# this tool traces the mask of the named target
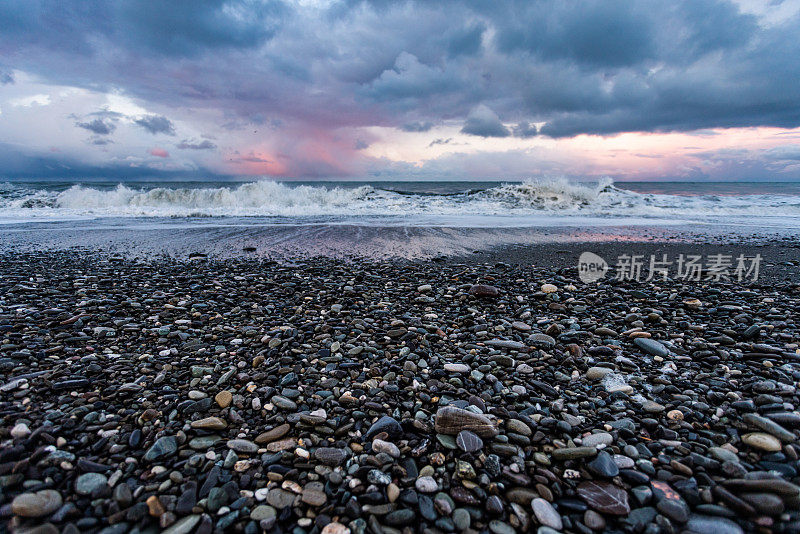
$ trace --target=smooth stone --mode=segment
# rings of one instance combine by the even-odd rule
[[[605,367],[591,367],[585,372],[585,377],[589,380],[597,381],[602,379],[613,372],[613,369]]]
[[[439,486],[435,479],[429,476],[423,476],[416,479],[415,486],[417,490],[423,493],[433,493],[439,490]]]
[[[215,434],[214,435],[200,436],[193,438],[189,441],[189,447],[195,450],[200,450],[204,451],[215,446],[222,439],[219,435]]]
[[[681,523],[685,523],[688,519],[690,511],[686,503],[679,499],[664,498],[658,502],[656,506],[657,510],[674,522]]]
[[[479,298],[495,298],[500,294],[499,290],[495,287],[490,285],[484,284],[476,284],[471,286],[468,292],[472,295]]]
[[[661,413],[666,409],[665,406],[654,401],[650,400],[645,400],[642,404],[642,408],[645,412],[650,413]]]
[[[351,529],[341,523],[336,522],[332,522],[324,526],[320,534],[351,534]],[[352,526],[355,523],[351,523]],[[359,533],[363,534],[363,532]]]
[[[314,487],[312,488],[306,487],[303,491],[301,497],[302,502],[317,507],[324,505],[327,501],[327,497],[320,484],[319,488]],[[308,485],[312,485],[317,483],[312,483]]]
[[[285,410],[289,410],[293,411],[297,409],[297,404],[290,399],[280,395],[274,395],[271,399],[272,404],[281,409]]]
[[[481,437],[486,437],[490,438],[494,437],[498,434],[498,430],[494,422],[490,419],[487,416],[453,406],[443,406],[437,411],[435,421],[435,429],[437,433],[452,435],[456,435],[463,430],[469,430]]]
[[[727,518],[694,514],[689,517],[689,519],[685,526],[687,530],[701,534],[744,534],[744,530],[735,522]]]
[[[13,439],[20,439],[27,438],[31,433],[31,431],[27,424],[23,423],[17,423],[11,428],[10,434]]]
[[[763,451],[774,452],[780,451],[782,447],[780,440],[770,434],[759,432],[746,434],[742,437],[742,441],[749,446]]]
[[[313,454],[316,460],[323,464],[331,466],[339,466],[347,459],[347,453],[342,449],[330,447],[320,447],[315,450]]]
[[[506,494],[506,498],[511,502],[526,506],[530,505],[532,500],[540,496],[537,491],[531,488],[521,487],[517,487],[509,490]]]
[[[462,508],[458,508],[453,511],[452,516],[453,521],[456,527],[459,531],[463,531],[469,528],[471,524],[471,517],[468,511]]]
[[[554,459],[559,460],[564,460],[577,459],[595,456],[598,452],[597,448],[592,446],[593,447],[575,447],[554,449],[551,454]]]
[[[63,500],[59,492],[53,490],[47,489],[32,493],[24,493],[19,495],[14,498],[11,504],[11,510],[15,515],[32,518],[47,516],[55,512],[62,506]]]
[[[386,523],[393,526],[404,526],[412,523],[416,517],[416,513],[410,509],[398,509],[386,515],[385,520]]]
[[[587,469],[593,474],[600,477],[613,478],[619,474],[619,468],[611,456],[611,455],[604,451],[600,451],[594,459],[586,464]]]
[[[262,433],[257,436],[254,441],[258,444],[264,444],[272,442],[277,440],[288,434],[291,428],[289,424],[282,424],[272,429]]]
[[[484,342],[487,346],[512,350],[521,350],[527,346],[523,343],[518,341],[502,339],[492,339]],[[513,364],[513,360],[508,357],[504,357],[507,359]]]
[[[508,524],[502,521],[496,519],[489,522],[489,528],[493,534],[516,534],[515,529]]]
[[[610,446],[613,442],[613,437],[611,434],[604,432],[597,433],[591,434],[582,438],[582,446],[587,447],[596,447],[600,445]]]
[[[722,462],[730,462],[739,463],[739,458],[737,454],[725,448],[721,447],[712,447],[708,449],[708,451],[712,458]]]
[[[401,453],[398,447],[393,443],[386,441],[378,439],[373,439],[372,446],[373,452],[378,453],[384,453],[394,458],[400,458]]]
[[[156,440],[143,456],[143,459],[147,461],[155,461],[173,455],[177,452],[178,446],[177,439],[173,436],[162,436]]]
[[[613,455],[613,459],[618,468],[623,469],[632,469],[635,465],[635,461],[631,458],[624,455],[616,454]]]
[[[768,493],[743,493],[738,496],[761,513],[774,516],[780,515],[784,510],[784,503],[780,496]]]
[[[524,422],[518,419],[509,419],[506,423],[506,427],[508,431],[514,433],[529,437],[532,435],[532,429]]]
[[[738,490],[750,492],[767,492],[789,497],[795,499],[800,498],[800,487],[780,478],[771,477],[767,478],[730,479],[723,482],[724,486]]]
[[[219,392],[215,395],[214,399],[220,408],[227,408],[231,403],[233,397],[231,391],[224,390]]]
[[[634,344],[638,346],[639,348],[652,355],[664,357],[669,356],[670,352],[663,344],[650,338],[639,337],[634,339]]]
[[[753,413],[747,413],[742,416],[742,418],[745,422],[759,429],[776,437],[784,442],[790,443],[796,441],[795,435],[774,421]]]
[[[216,430],[222,430],[227,428],[227,423],[219,417],[209,417],[201,419],[192,422],[191,427],[195,429]]]
[[[608,482],[602,481],[589,481],[580,483],[577,488],[578,495],[590,506],[601,513],[609,515],[626,515],[630,513],[630,506],[628,500],[628,493],[623,489]]]
[[[258,452],[259,448],[256,444],[248,440],[240,439],[234,439],[228,441],[226,445],[230,449],[236,452],[247,454],[254,454]]]
[[[534,498],[531,503],[534,515],[540,524],[560,531],[563,527],[563,523],[560,515],[549,502],[542,498]]]
[[[467,453],[473,452],[483,449],[484,444],[480,437],[474,433],[468,430],[463,430],[456,436],[456,444],[461,450]]]
[[[98,490],[107,484],[108,478],[104,475],[100,473],[93,473],[91,472],[80,475],[75,482],[75,491],[81,495],[87,496]]]
[[[445,371],[464,374],[465,373],[469,373],[471,370],[470,366],[464,364],[454,363],[448,363],[443,366]]]
[[[163,534],[187,534],[192,531],[200,520],[201,516],[199,515],[190,515],[177,521],[171,526],[160,533]]]
[[[251,510],[249,518],[253,520],[258,521],[275,518],[277,515],[276,509],[268,505],[260,504]]]
[[[390,416],[383,416],[371,425],[364,437],[365,440],[369,440],[376,435],[383,432],[386,432],[389,438],[392,439],[398,438],[403,435],[403,429],[399,422]]]
[[[593,510],[585,510],[583,517],[583,521],[585,525],[591,529],[596,531],[600,531],[605,530],[606,526],[606,521],[604,517],[598,513]]]
[[[269,491],[266,500],[270,505],[278,509],[286,508],[293,505],[296,495],[280,488],[274,488]]]

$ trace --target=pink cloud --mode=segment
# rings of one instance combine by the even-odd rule
[[[168,152],[165,149],[156,147],[151,149],[150,149],[149,153],[150,155],[162,158],[169,158],[170,156]]]

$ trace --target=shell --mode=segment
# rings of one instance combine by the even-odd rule
[[[499,432],[497,426],[489,417],[466,410],[451,406],[446,406],[439,409],[436,414],[435,421],[435,431],[441,434],[456,435],[463,430],[469,430],[482,437],[495,437]]]

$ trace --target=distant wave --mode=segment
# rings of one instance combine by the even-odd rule
[[[533,180],[453,193],[408,192],[395,182],[395,190],[366,185],[351,188],[330,186],[294,185],[270,181],[259,181],[237,185],[201,188],[173,187],[139,188],[121,183],[111,190],[75,184],[65,190],[35,189],[13,184],[0,184],[0,217],[15,218],[79,216],[100,217],[272,216],[293,217],[316,216],[348,217],[353,216],[445,216],[474,215],[521,216],[539,214],[632,217],[700,217],[707,215],[763,216],[770,215],[800,217],[800,197],[783,195],[687,196],[636,193],[616,187],[609,178],[596,183],[574,183],[561,179],[549,180]]]

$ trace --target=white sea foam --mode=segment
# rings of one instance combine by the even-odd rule
[[[533,180],[522,183],[502,184],[477,191],[443,194],[388,190],[376,185],[345,187],[314,185],[296,185],[266,181],[210,187],[145,187],[121,184],[113,188],[102,188],[76,184],[60,192],[45,188],[28,188],[11,184],[0,184],[0,218],[109,217],[262,216],[303,217],[308,216],[350,217],[355,216],[505,216],[522,217],[535,215],[633,218],[633,217],[700,220],[704,217],[727,216],[800,218],[800,197],[787,195],[743,195],[739,196],[643,194],[615,187],[609,178],[592,184],[553,180]]]

